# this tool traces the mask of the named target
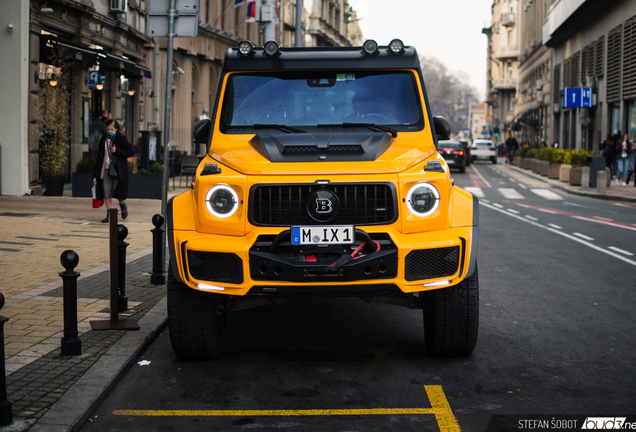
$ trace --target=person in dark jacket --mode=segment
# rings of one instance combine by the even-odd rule
[[[506,140],[505,144],[507,149],[509,162],[512,165],[514,162],[514,156],[515,152],[519,149],[519,145],[516,139],[513,135],[509,135],[511,136]]]
[[[109,223],[109,217],[108,211],[111,207],[112,203],[112,197],[118,199],[120,205],[122,218],[126,219],[128,215],[126,202],[128,187],[128,165],[127,158],[134,155],[134,151],[133,147],[126,137],[119,132],[119,123],[112,119],[107,121],[106,126],[106,131],[100,140],[97,155],[93,176],[93,180],[96,185],[96,199],[103,199],[107,208],[107,213],[106,218],[102,220],[102,223]],[[113,172],[110,165],[114,163],[117,169],[117,176],[112,176]]]

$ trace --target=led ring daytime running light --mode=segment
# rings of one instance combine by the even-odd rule
[[[440,195],[436,187],[429,183],[421,182],[414,185],[408,192],[406,202],[408,209],[415,215],[419,217],[427,217],[436,211],[439,206],[440,199]],[[414,198],[413,196],[416,191],[422,188],[429,190],[419,194],[431,192],[433,196],[423,197],[418,197]],[[434,202],[429,202],[432,197]]]
[[[239,201],[238,195],[236,193],[231,187],[227,185],[222,184],[215,186],[209,190],[206,196],[206,200],[205,204],[209,212],[214,216],[221,219],[227,218],[233,215],[236,211],[238,209]],[[214,208],[218,204],[214,201],[218,194],[222,194],[223,193],[229,193],[232,201],[231,204],[231,208],[226,212],[221,212]],[[225,198],[227,201],[227,196]]]

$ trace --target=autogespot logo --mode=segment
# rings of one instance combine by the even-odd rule
[[[340,203],[336,194],[326,189],[321,189],[315,191],[310,194],[307,200],[307,210],[310,216],[315,220],[319,222],[328,222],[335,218],[339,211]]]
[[[630,430],[636,430],[636,422],[632,423],[626,422],[626,417],[587,417],[583,423],[582,430],[619,430],[623,429]]]

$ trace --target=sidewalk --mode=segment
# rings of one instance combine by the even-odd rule
[[[140,324],[140,331],[92,331],[89,321],[109,319],[108,224],[100,223],[106,213],[105,207],[93,210],[90,198],[73,198],[68,189],[62,197],[30,196],[14,197],[0,195],[0,291],[5,297],[5,305],[0,314],[8,318],[4,332],[8,400],[12,403],[13,423],[0,431],[65,431],[79,425],[100,397],[165,325],[166,315],[165,285],[156,286],[150,283],[152,267],[152,216],[161,212],[161,200],[128,199],[129,218],[120,220],[128,229],[127,244],[126,293],[130,310],[119,314],[121,318],[132,318]],[[60,351],[63,323],[63,306],[60,255],[66,249],[73,249],[79,256],[79,263],[75,270],[81,274],[77,281],[78,293],[78,328],[82,345],[82,356],[62,357]],[[182,192],[187,188],[169,189],[169,197]]]
[[[498,158],[498,165],[506,167],[510,169],[546,183],[553,187],[564,191],[571,194],[593,198],[600,199],[627,202],[636,202],[636,189],[634,182],[636,179],[630,180],[630,184],[625,187],[615,185],[617,180],[613,179],[607,188],[605,194],[599,193],[594,189],[583,190],[580,186],[572,186],[568,183],[557,180],[549,179],[530,170],[505,163],[505,158]]]

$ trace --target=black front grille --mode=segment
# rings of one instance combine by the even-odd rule
[[[189,271],[193,278],[204,281],[238,284],[243,283],[243,273],[242,260],[236,255],[232,253],[203,252],[198,251],[188,250],[187,254]]]
[[[253,225],[268,226],[317,225],[316,221],[310,217],[307,208],[307,199],[312,192],[319,189],[328,189],[338,196],[340,203],[340,209],[338,215],[333,219],[329,221],[330,225],[340,224],[369,225],[390,224],[397,219],[397,206],[395,188],[392,183],[370,183],[348,184],[331,184],[325,185],[309,184],[259,185],[253,186],[250,192],[249,220]]]
[[[428,279],[451,276],[456,273],[459,265],[460,248],[457,246],[453,247],[411,251],[406,257],[405,262],[405,280],[411,281]]]

